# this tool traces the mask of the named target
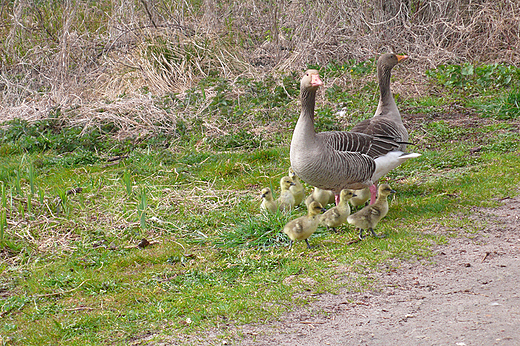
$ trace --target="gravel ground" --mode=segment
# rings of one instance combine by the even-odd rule
[[[476,233],[449,239],[449,243],[435,248],[435,256],[426,261],[404,262],[398,269],[376,275],[380,284],[377,290],[359,293],[345,291],[338,294],[323,294],[314,302],[303,308],[287,313],[279,321],[266,325],[248,325],[240,327],[243,337],[223,344],[252,345],[442,345],[468,346],[473,345],[520,345],[520,197],[504,199],[500,208],[474,210],[473,217],[487,220],[485,229]]]

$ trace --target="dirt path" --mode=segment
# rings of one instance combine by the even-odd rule
[[[411,345],[453,345],[457,346],[486,345],[520,345],[520,197],[504,200],[504,205],[496,209],[475,209],[475,217],[489,219],[489,225],[484,231],[464,237],[451,238],[448,245],[439,246],[433,259],[435,265],[427,265],[421,262],[405,263],[398,269],[387,274],[379,274],[380,290],[361,293],[343,292],[337,295],[324,294],[315,302],[304,308],[288,313],[278,322],[268,325],[250,325],[240,328],[245,338],[228,344],[251,345]]]

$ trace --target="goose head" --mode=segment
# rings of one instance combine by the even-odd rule
[[[301,90],[316,91],[321,85],[322,87],[323,83],[320,78],[319,76],[319,72],[316,70],[310,69],[305,72],[305,73],[301,80],[301,82],[300,86]]]
[[[378,190],[378,194],[381,196],[386,197],[391,194],[395,193],[396,191],[391,188],[390,185],[386,184],[383,184],[379,186]]]
[[[378,60],[378,68],[392,69],[393,67],[402,61],[408,59],[408,55],[398,55],[391,53],[387,53],[382,55],[381,55]]]

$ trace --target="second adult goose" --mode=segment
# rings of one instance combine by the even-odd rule
[[[388,53],[380,56],[377,62],[377,72],[380,91],[380,97],[377,109],[373,117],[360,122],[351,129],[352,132],[356,132],[363,133],[375,136],[380,136],[394,138],[401,143],[399,150],[405,151],[409,136],[407,131],[403,124],[401,116],[390,89],[391,70],[399,63],[409,57],[405,55],[399,55]],[[371,204],[375,203],[376,193],[375,185],[370,187],[371,197]]]
[[[392,139],[345,131],[324,132],[316,134],[314,127],[314,112],[316,91],[322,84],[317,70],[307,70],[303,77],[300,85],[302,111],[294,130],[290,150],[290,159],[292,168],[303,181],[313,186],[332,191],[338,196],[341,190],[346,188],[361,189],[370,186],[384,175],[407,160],[421,155],[414,153],[407,153],[397,150],[400,144]]]
[[[377,109],[373,117],[360,122],[353,127],[351,131],[377,136],[393,138],[401,143],[399,150],[404,151],[409,137],[406,129],[403,124],[401,116],[390,89],[391,70],[399,63],[409,57],[405,55],[399,55],[388,53],[380,56],[377,63],[377,72],[380,91],[380,97]]]

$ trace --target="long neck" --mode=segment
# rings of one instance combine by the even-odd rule
[[[400,120],[400,115],[397,108],[396,104],[390,89],[391,68],[383,64],[379,64],[377,69],[378,75],[379,84],[380,92],[380,98],[379,102],[378,107],[375,114],[376,116],[381,115],[385,115],[396,114]]]
[[[305,88],[301,88],[301,108],[302,108],[300,116],[294,130],[291,146],[291,151],[299,147],[303,147],[299,150],[306,150],[303,148],[313,145],[316,135],[314,128],[314,112],[315,104],[316,90],[309,90]]]
[[[301,117],[303,116],[310,117],[314,123],[314,116],[315,102],[316,90],[310,90],[302,87],[301,92],[301,104],[302,110],[300,118]]]

